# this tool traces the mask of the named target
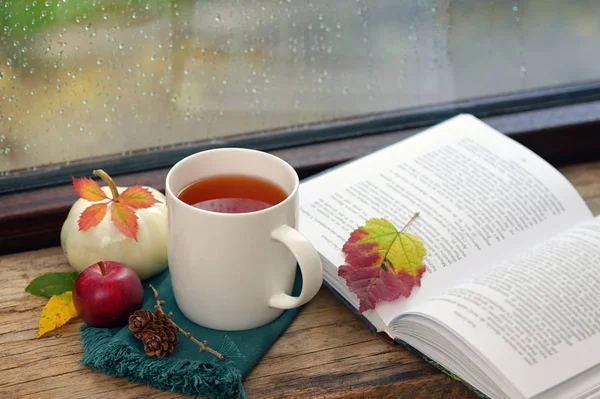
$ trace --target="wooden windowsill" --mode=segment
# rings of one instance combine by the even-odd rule
[[[324,287],[316,298],[307,305],[292,324],[268,352],[244,382],[249,397],[330,398],[394,397],[413,398],[475,398],[461,383],[454,381],[402,347],[389,345],[373,335],[363,322],[329,292]],[[59,246],[36,251],[0,256],[0,270],[3,277],[0,281],[0,367],[0,392],[10,397],[44,397],[129,398],[134,397],[155,398],[175,398],[181,396],[158,390],[120,378],[113,378],[77,364],[83,352],[77,337],[80,322],[72,322],[40,339],[36,339],[37,322],[45,300],[22,291],[30,280],[44,272],[70,270]],[[561,168],[561,172],[574,184],[595,215],[600,214],[600,161]]]
[[[534,110],[513,112],[505,115],[483,117],[483,121],[529,148],[554,165],[563,165],[600,160],[600,137],[598,133],[600,126],[600,100],[587,103],[564,105]],[[59,245],[60,229],[69,209],[78,197],[70,184],[70,177],[64,177],[64,184],[18,192],[0,194],[0,255],[49,247]],[[338,164],[370,153],[411,136],[423,130],[424,126],[396,130],[392,129],[374,133],[368,130],[368,122],[358,123],[365,132],[348,122],[343,128],[334,124],[333,129],[341,131],[343,139],[292,146],[288,148],[269,151],[290,163],[298,172],[302,179]],[[118,185],[126,186],[136,184],[148,185],[163,191],[168,168],[163,168],[114,176]],[[91,177],[91,167],[82,173]],[[346,138],[347,130],[357,133]],[[103,160],[96,166],[104,168]],[[318,136],[318,132],[312,131],[311,136]],[[110,168],[106,172],[113,174]]]

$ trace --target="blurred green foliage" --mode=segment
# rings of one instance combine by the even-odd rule
[[[117,17],[121,19],[143,19],[153,18],[168,10],[173,4],[182,3],[177,0],[5,0],[0,2],[0,24],[2,28],[0,38],[22,38],[37,34],[41,31],[63,25],[79,23],[88,23],[100,19],[105,19]]]

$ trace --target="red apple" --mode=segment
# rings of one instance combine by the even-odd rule
[[[143,299],[143,289],[139,277],[133,269],[121,263],[110,261],[101,261],[86,268],[77,276],[73,290],[73,297],[74,305],[81,319],[90,326],[99,327],[115,327],[125,325],[128,321],[129,316],[135,311],[142,307]]]

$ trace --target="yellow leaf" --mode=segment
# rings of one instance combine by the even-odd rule
[[[69,320],[78,316],[78,314],[74,306],[72,298],[72,291],[67,291],[59,295],[52,296],[46,304],[41,314],[38,327],[37,338],[66,324]]]

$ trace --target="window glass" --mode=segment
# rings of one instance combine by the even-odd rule
[[[0,173],[64,163],[95,157],[158,149],[174,145],[279,127],[331,120],[338,118],[592,80],[599,78],[596,56],[600,35],[600,2],[552,0],[507,1],[455,0],[321,0],[6,0],[0,1]]]

